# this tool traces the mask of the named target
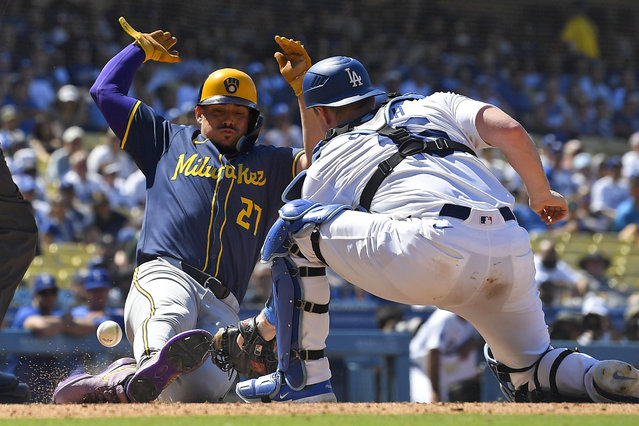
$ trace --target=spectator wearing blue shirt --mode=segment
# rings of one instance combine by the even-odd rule
[[[76,307],[71,310],[71,314],[75,321],[90,327],[95,331],[102,322],[108,320],[112,320],[118,323],[124,329],[123,310],[121,306],[109,306],[109,295],[112,288],[112,280],[109,273],[106,269],[98,268],[89,270],[83,282],[83,287],[86,294],[87,303]]]
[[[42,240],[43,244],[75,242],[79,241],[83,236],[79,233],[77,227],[81,224],[73,214],[74,213],[64,202],[62,195],[58,193],[53,195],[50,201],[50,210],[47,217],[42,220],[40,227],[40,231],[42,235]]]
[[[16,312],[11,328],[28,330],[36,336],[44,338],[60,334],[81,335],[93,331],[75,322],[71,316],[62,312],[58,307],[58,288],[54,277],[50,274],[41,274],[36,277],[33,284],[32,303],[21,307]],[[32,393],[31,402],[50,402],[53,391],[60,378],[69,374],[67,359],[53,353],[43,353],[35,355],[19,355],[10,357],[6,371],[14,374],[22,381],[28,384]]]
[[[83,326],[88,332],[87,334],[94,338],[98,326],[103,322],[107,320],[112,320],[118,323],[123,330],[124,328],[123,308],[119,307],[114,307],[109,304],[110,299],[109,297],[112,286],[112,280],[107,270],[99,267],[95,267],[88,270],[85,276],[82,277],[82,287],[81,289],[84,294],[85,303],[74,307],[70,310],[70,314],[74,322]],[[85,369],[97,368],[105,360],[97,357],[87,354],[74,357],[71,361],[72,374],[84,372]]]
[[[601,215],[607,218],[610,226],[612,226],[617,214],[617,209],[630,195],[628,181],[622,177],[622,165],[620,156],[613,156],[606,160],[605,166],[606,174],[594,182],[592,186],[591,193],[590,210],[593,215]]]
[[[19,110],[13,105],[5,105],[0,110],[0,147],[10,159],[16,151],[26,147],[26,135],[24,131],[19,128]]]
[[[639,224],[639,175],[630,179],[630,197],[621,202],[616,209],[615,219],[613,223],[613,231],[626,233],[630,232],[636,235],[637,228]],[[631,229],[635,229],[632,232]]]
[[[37,185],[35,179],[28,175],[16,175],[14,178],[17,186],[25,199],[30,202],[32,207],[33,207],[36,224],[39,229],[43,229],[47,222],[48,215],[50,211],[50,205],[48,201],[42,200],[37,198]]]
[[[22,328],[30,330],[35,334],[42,337],[48,337],[57,334],[61,331],[63,326],[62,317],[62,313],[57,307],[58,288],[54,277],[49,274],[43,274],[36,277],[34,281],[32,293],[32,304],[23,306],[18,309],[16,313],[11,327],[18,329]]]

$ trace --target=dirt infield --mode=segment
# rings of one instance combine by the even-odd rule
[[[251,405],[240,403],[208,404],[185,404],[150,403],[146,404],[90,404],[68,405],[32,404],[22,405],[0,405],[0,418],[75,418],[162,416],[211,415],[237,416],[248,415],[281,415],[348,414],[438,414],[461,413],[510,414],[560,414],[564,415],[617,414],[639,414],[639,406],[630,404],[570,404],[566,403],[546,404],[482,403],[446,403],[426,404],[404,403],[342,403],[296,404],[287,403],[269,404]]]

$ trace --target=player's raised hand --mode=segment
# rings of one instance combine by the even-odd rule
[[[311,60],[306,50],[301,42],[276,35],[275,40],[282,50],[282,52],[275,52],[274,56],[278,64],[281,74],[294,90],[296,96],[302,95],[302,86],[303,78],[306,72],[311,66]]]
[[[142,33],[133,29],[124,18],[120,16],[119,21],[124,31],[136,40],[145,53],[145,61],[152,60],[160,62],[176,63],[181,61],[179,54],[176,50],[169,51],[177,42],[176,38],[172,36],[170,32],[165,32],[161,30],[157,30],[151,33]]]
[[[568,206],[566,200],[562,195],[555,191],[550,190],[547,196],[541,199],[534,199],[531,197],[529,204],[532,210],[536,212],[547,225],[556,223],[564,219],[568,213]]]

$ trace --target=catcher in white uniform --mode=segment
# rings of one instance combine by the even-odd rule
[[[487,342],[485,354],[509,401],[552,401],[639,402],[639,371],[622,361],[599,361],[583,353],[561,348],[552,348],[534,277],[533,255],[527,231],[519,226],[512,212],[513,197],[475,155],[478,150],[496,146],[522,178],[528,192],[530,207],[548,224],[562,220],[569,211],[565,199],[549,188],[535,144],[518,122],[494,106],[452,93],[435,93],[427,97],[415,95],[392,97],[378,106],[374,98],[384,93],[374,88],[362,63],[350,57],[331,57],[314,64],[303,77],[303,101],[314,112],[316,120],[303,123],[307,153],[325,131],[327,136],[316,146],[312,164],[303,180],[293,181],[284,197],[285,204],[262,249],[262,261],[273,261],[273,301],[258,318],[258,328],[264,337],[277,333],[278,372],[239,383],[235,391],[246,401],[335,401],[330,384],[331,372],[323,350],[328,331],[329,286],[324,278],[297,278],[296,267],[328,265],[346,280],[382,298],[406,304],[433,305],[453,312],[468,320]]]

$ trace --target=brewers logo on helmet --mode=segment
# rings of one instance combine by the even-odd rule
[[[254,145],[257,139],[262,123],[263,119],[257,106],[257,90],[253,81],[250,76],[242,71],[231,68],[224,68],[211,73],[200,88],[197,105],[202,106],[217,104],[233,104],[247,106],[251,112],[251,118],[246,136],[238,140],[236,150],[243,152],[249,151]]]

